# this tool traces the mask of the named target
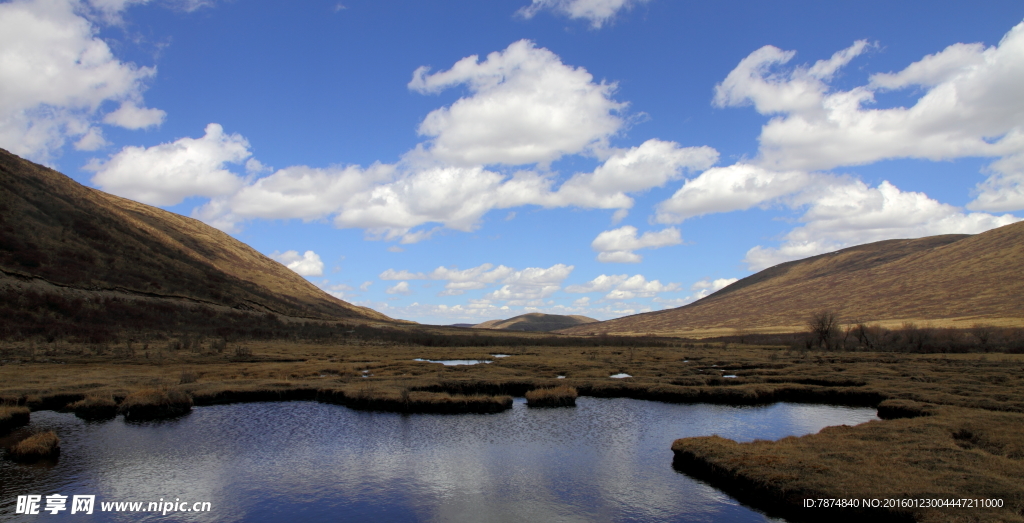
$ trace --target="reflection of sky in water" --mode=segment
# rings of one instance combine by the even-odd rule
[[[139,424],[82,422],[69,414],[38,412],[32,415],[34,429],[55,429],[62,439],[63,455],[55,468],[0,463],[0,520],[14,520],[14,501],[18,494],[96,494],[99,501],[155,501],[161,498],[212,502],[212,513],[171,516],[99,513],[82,521],[484,521],[765,521],[765,517],[672,469],[670,445],[675,438],[713,434],[744,441],[815,432],[826,425],[853,424],[875,419],[874,410],[814,405],[778,404],[766,407],[733,407],[717,405],[677,405],[635,400],[580,397],[576,408],[528,409],[520,398],[509,412],[492,415],[403,415],[352,411],[343,407],[307,402],[241,404],[196,408],[192,414],[177,420]]]
[[[491,361],[485,360],[433,360],[417,358],[412,361],[423,362],[440,363],[446,366],[471,365],[474,365],[482,363],[487,364],[491,363]]]

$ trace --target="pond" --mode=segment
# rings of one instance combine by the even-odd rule
[[[488,415],[408,415],[354,411],[341,406],[308,402],[254,403],[199,407],[183,418],[159,422],[127,423],[121,418],[106,422],[84,422],[69,414],[45,411],[32,413],[32,429],[55,429],[62,440],[62,454],[56,465],[20,465],[0,460],[0,521],[35,520],[38,516],[15,516],[15,501],[18,494],[69,495],[68,509],[54,521],[320,521],[768,521],[766,517],[743,506],[717,490],[673,470],[670,444],[678,437],[718,434],[735,440],[772,439],[815,432],[826,426],[877,420],[874,409],[780,403],[761,407],[668,404],[620,398],[608,399],[580,397],[575,408],[529,409],[519,397],[510,411]],[[102,502],[161,501],[210,502],[211,512],[146,513],[102,512]],[[94,515],[69,515],[71,495],[96,495]]]

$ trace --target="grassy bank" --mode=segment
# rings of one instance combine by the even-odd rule
[[[841,517],[842,510],[811,512],[800,505],[801,496],[847,498],[855,495],[888,498],[926,495],[928,485],[938,488],[932,494],[1002,498],[1005,505],[1002,510],[970,511],[955,508],[913,512],[906,516],[926,521],[1024,521],[1020,507],[1021,455],[1014,436],[1024,432],[1024,356],[1017,354],[916,354],[812,351],[711,343],[681,347],[637,345],[584,347],[526,346],[482,347],[431,347],[362,341],[342,344],[261,342],[237,347],[169,350],[87,345],[5,345],[0,372],[0,399],[35,409],[62,409],[89,396],[121,401],[140,389],[175,389],[191,397],[195,405],[250,401],[317,400],[357,408],[403,412],[493,412],[509,408],[511,397],[553,387],[574,387],[583,396],[622,397],[684,403],[761,404],[782,401],[877,406],[884,421],[853,427],[835,427],[814,435],[771,442],[740,444],[709,437],[676,442],[676,466],[690,474],[702,477],[760,509],[790,510],[810,521]],[[413,359],[492,359],[490,364],[452,367]],[[611,379],[617,373],[631,374],[631,378]],[[510,354],[507,358],[490,358],[493,353]]]
[[[577,389],[567,386],[546,388],[531,390],[525,393],[525,397],[529,407],[558,407],[575,406],[578,395]]]
[[[29,408],[23,406],[5,405],[0,405],[0,436],[15,428],[28,424],[30,420],[30,412]]]

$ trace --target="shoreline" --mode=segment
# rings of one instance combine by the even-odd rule
[[[1024,523],[1024,399],[1024,354],[918,354],[808,351],[732,344],[706,347],[428,347],[393,345],[330,345],[253,343],[243,356],[181,351],[137,351],[135,356],[117,356],[117,350],[48,353],[45,361],[0,362],[0,402],[23,404],[34,410],[62,410],[71,403],[99,395],[117,402],[138,389],[175,389],[188,393],[196,406],[265,401],[309,400],[337,404],[359,410],[456,414],[501,412],[530,390],[565,386],[575,388],[580,396],[605,398],[620,397],[669,403],[703,403],[744,406],[782,402],[872,407],[884,421],[828,428],[816,434],[773,441],[741,443],[695,438],[677,440],[672,447],[676,469],[704,481],[756,509],[798,520],[860,520],[867,515],[840,509],[804,509],[800,503],[805,496],[828,498],[1004,498],[1003,509],[912,509],[907,517],[925,523],[975,518],[1008,523]],[[445,366],[415,359],[482,360],[492,353],[511,354],[486,365]],[[904,518],[901,512],[878,517]],[[633,376],[625,379],[610,378],[621,373]]]

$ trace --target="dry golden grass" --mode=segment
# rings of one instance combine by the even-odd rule
[[[1024,415],[948,407],[942,407],[932,416],[868,423],[854,427],[830,427],[810,436],[785,438],[781,440],[738,443],[717,436],[681,439],[673,444],[677,469],[694,474],[754,504],[779,509],[786,516],[803,515],[803,519],[834,516],[840,510],[804,509],[800,506],[805,498],[890,499],[1003,499],[1004,509],[943,508],[886,511],[909,514],[918,522],[949,521],[961,518],[983,521],[1020,522],[1024,506]]]
[[[28,424],[30,417],[30,410],[26,407],[22,406],[4,405],[0,405],[0,435],[4,434],[14,428]]]
[[[67,404],[66,409],[74,412],[76,416],[84,419],[95,420],[112,418],[116,416],[118,409],[117,403],[111,395],[94,395],[88,396],[81,400]]]
[[[50,282],[56,285],[47,290],[66,289],[70,295],[139,297],[161,298],[170,303],[203,303],[238,309],[326,319],[391,320],[378,312],[337,299],[280,264],[230,236],[199,221],[83,186],[64,175],[0,149],[0,184],[5,188],[4,200],[0,206],[0,221],[6,225],[0,236],[7,249],[0,250],[0,287],[32,280],[32,287]]]
[[[178,416],[186,413],[191,410],[193,403],[191,396],[181,390],[169,389],[143,389],[128,394],[118,407],[118,411],[124,414],[126,419],[131,420],[157,419]]]
[[[49,431],[34,434],[16,444],[8,450],[8,454],[12,460],[23,462],[32,462],[41,459],[49,459],[56,458],[60,452],[60,441],[55,432]]]
[[[879,494],[920,493],[931,483],[944,495],[963,487],[962,494],[1010,500],[1020,492],[1018,471],[1024,402],[1024,354],[914,354],[808,351],[708,343],[682,347],[465,347],[439,348],[356,341],[343,345],[266,342],[247,343],[252,355],[236,359],[231,345],[222,353],[164,352],[118,357],[113,349],[98,355],[88,347],[63,346],[58,351],[23,345],[4,346],[4,360],[18,362],[0,366],[0,398],[40,408],[61,408],[88,395],[123,397],[139,389],[179,389],[199,404],[296,399],[327,401],[359,408],[405,412],[492,412],[506,408],[512,398],[532,390],[564,386],[575,388],[580,395],[650,399],[663,401],[744,404],[790,401],[879,406],[887,415],[919,417],[829,429],[817,435],[756,444],[704,441],[682,444],[697,458],[716,463],[737,457],[755,464],[759,455],[774,456],[782,472],[745,465],[736,469],[739,478],[793,492],[813,487],[815,494],[840,499],[868,484]],[[952,508],[914,515],[933,521],[956,521],[973,513]],[[452,367],[413,359],[492,359],[490,364]],[[1020,522],[1019,509],[1008,506],[988,519]],[[183,368],[195,373],[197,381],[179,386]],[[751,501],[757,507],[769,507],[771,497]],[[634,377],[622,381],[608,377],[622,371]],[[889,461],[902,472],[876,468]],[[742,497],[743,492],[724,484],[725,491]],[[506,358],[490,358],[495,353],[511,354]],[[866,484],[855,478],[872,478]]]
[[[557,407],[574,406],[579,393],[575,388],[567,386],[556,387],[530,390],[525,393],[525,397],[530,407]]]
[[[835,309],[843,323],[863,322],[893,327],[905,322],[930,323],[936,327],[952,326],[967,327],[975,323],[1012,327],[1024,326],[1024,277],[1024,223],[1016,223],[975,235],[946,235],[907,240],[888,240],[854,247],[778,265],[743,279],[697,302],[680,308],[635,315],[604,322],[573,327],[559,332],[582,335],[592,332],[614,334],[648,334],[698,337],[727,336],[742,334],[801,332],[811,314],[823,309]]]

